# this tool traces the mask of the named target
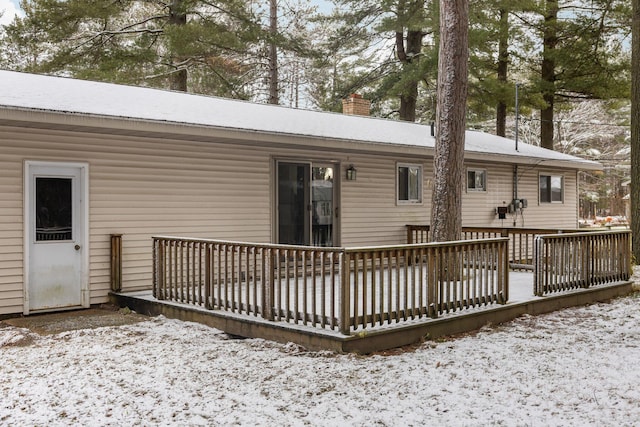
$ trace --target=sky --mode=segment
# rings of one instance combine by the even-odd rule
[[[157,317],[131,325],[109,326],[42,335],[0,322],[0,425],[95,426],[373,426],[570,426],[634,426],[640,419],[640,292],[627,297],[538,316],[527,315],[501,325],[487,325],[479,331],[454,338],[427,341],[411,347],[368,355],[340,354],[324,351],[309,351],[294,344],[281,344],[259,339],[236,339],[204,325]]]
[[[19,0],[0,0],[0,12],[4,14],[0,19],[0,25],[5,25],[12,21],[14,16],[18,13],[19,9]]]

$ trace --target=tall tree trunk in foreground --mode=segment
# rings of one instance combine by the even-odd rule
[[[269,46],[269,97],[268,104],[279,104],[278,71],[277,47],[275,38],[277,37],[278,30],[277,0],[270,0],[270,28],[269,32],[272,39]]]
[[[555,52],[558,42],[557,30],[558,12],[558,4],[557,0],[547,0],[546,7],[543,41],[543,55],[541,68],[542,88],[543,99],[547,106],[541,110],[541,122],[540,145],[544,148],[553,150],[554,128],[554,110],[556,70]]]
[[[462,206],[461,202],[466,120],[466,104],[468,85],[468,0],[448,0],[440,3],[440,34],[437,101],[436,134],[434,165],[434,186],[432,194],[431,227],[433,241],[450,241],[460,239],[462,223]]]
[[[633,247],[633,254],[637,264],[640,260],[640,0],[632,0],[633,13],[632,16],[632,58],[631,97],[631,205],[631,219]]]

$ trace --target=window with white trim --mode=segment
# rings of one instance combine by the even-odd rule
[[[467,169],[467,191],[486,191],[486,170],[480,169]]]
[[[547,175],[539,174],[539,203],[563,203],[564,183],[564,178],[560,175]]]
[[[422,203],[422,165],[397,163],[397,200],[399,204]]]

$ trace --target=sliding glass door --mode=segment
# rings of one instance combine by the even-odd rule
[[[338,244],[335,237],[337,217],[337,208],[334,202],[337,198],[336,193],[335,176],[336,166],[332,164],[322,164],[283,162],[277,162],[277,231],[278,243],[311,246],[334,246]]]

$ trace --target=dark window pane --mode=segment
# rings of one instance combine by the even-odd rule
[[[409,167],[398,167],[398,200],[405,201],[409,200]]]
[[[278,167],[278,199],[279,231],[278,242],[282,244],[308,245],[308,231],[309,223],[306,207],[309,203],[308,197],[308,186],[309,166],[305,165],[280,163]]]
[[[475,171],[467,171],[467,188],[470,189],[475,189]]]
[[[539,178],[539,192],[540,202],[542,202],[546,203],[551,202],[551,196],[549,186],[550,177],[541,175]]]
[[[36,224],[36,241],[67,240],[72,240],[72,179],[68,178],[36,178],[36,210],[35,214]]]

